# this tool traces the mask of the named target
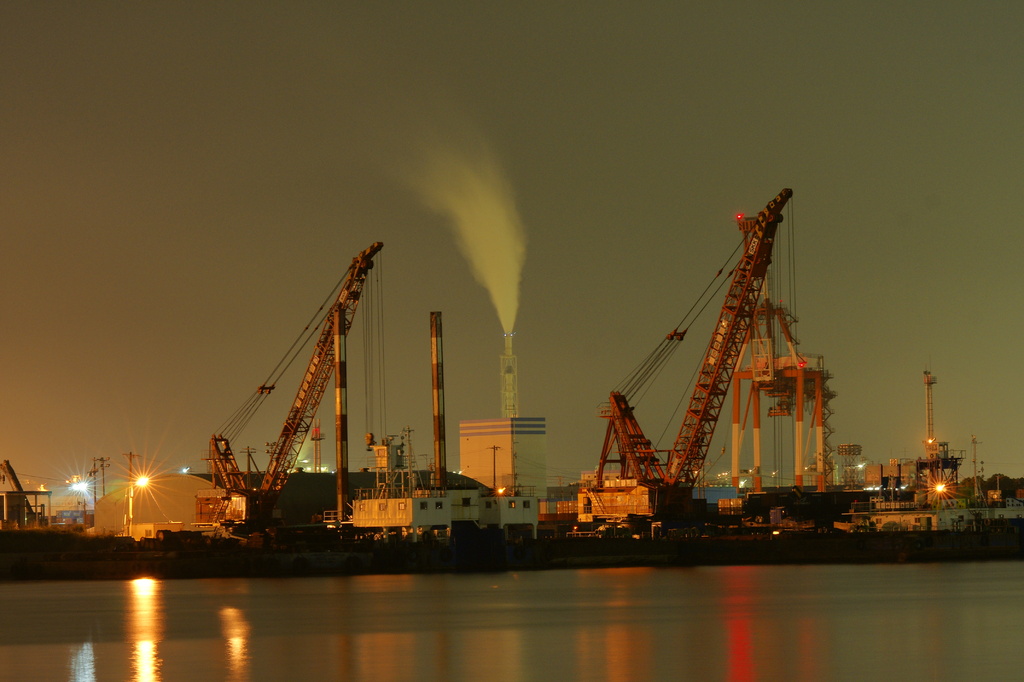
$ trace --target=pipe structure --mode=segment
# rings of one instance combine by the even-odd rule
[[[753,438],[754,468],[753,487],[755,492],[762,492],[762,454],[761,431],[761,414],[760,391],[753,387],[752,403],[753,421]]]
[[[794,457],[795,485],[802,488],[804,484],[803,470],[804,466],[804,440],[804,368],[798,365],[796,372],[795,395],[795,406],[796,412],[794,438]]]
[[[732,396],[733,394],[732,417],[732,455],[731,460],[732,486],[739,489],[741,485],[740,466],[741,434],[741,385],[738,373],[733,376]]]

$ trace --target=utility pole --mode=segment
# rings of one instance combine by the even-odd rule
[[[133,480],[134,474],[134,462],[139,456],[138,454],[131,452],[122,454],[128,459],[128,477],[130,481]]]
[[[257,451],[253,448],[248,446],[241,451],[246,455],[247,466],[246,469],[247,481],[246,485],[248,485],[248,476],[252,474],[255,469],[255,473],[260,473],[258,468],[252,455]],[[268,447],[268,452],[272,450],[273,446],[276,446],[276,443],[265,443]]]
[[[492,450],[492,492],[495,493],[497,492],[496,476],[496,452],[500,449],[500,446],[494,445],[487,448]]]
[[[977,502],[981,497],[980,483],[978,478],[977,459],[977,446],[980,444],[975,435],[972,434],[971,438],[972,450],[973,481],[974,483],[974,495]]]
[[[94,478],[98,469],[101,476],[101,483],[102,487],[100,496],[105,496],[105,469],[109,467],[109,463],[110,457],[103,457],[95,458],[94,456],[93,461],[94,465],[90,474],[94,476]],[[94,508],[95,506],[95,500],[96,496],[95,491],[95,480],[94,483]]]

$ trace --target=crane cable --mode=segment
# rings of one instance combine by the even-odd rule
[[[684,390],[681,394],[676,406],[655,443],[660,445],[668,435],[672,425],[678,423],[680,414],[691,398],[692,388],[701,369],[701,364],[697,364],[694,368]],[[741,239],[727,261],[728,264],[746,244],[745,237]],[[712,297],[708,296],[703,305],[694,318],[694,320],[702,314],[711,303]],[[729,279],[723,279],[718,285],[712,295],[717,295]],[[727,274],[731,275],[737,265],[733,265]],[[710,283],[702,295],[706,295],[710,287]],[[722,273],[724,267],[716,275],[716,280]]]
[[[797,284],[796,273],[797,269],[796,254],[796,225],[795,214],[796,202],[791,201],[789,207],[790,220],[789,225],[788,256],[789,254],[788,274],[789,286],[790,290],[789,294],[791,302],[791,313],[794,318],[792,329],[792,333],[794,337],[799,337],[796,330],[797,308]]]
[[[792,298],[795,304],[796,281],[795,272],[795,221],[793,220],[794,204],[789,201],[790,223],[794,227],[789,229],[790,237],[788,247],[789,265],[787,275],[788,284],[790,288]],[[699,365],[693,372],[687,385],[688,389],[681,396],[675,409],[656,443],[662,443],[669,432],[671,425],[678,422],[678,417],[692,390],[693,385],[700,370]],[[745,244],[745,239],[741,239],[741,243],[737,246],[737,250]],[[775,271],[779,267],[774,261],[771,266]],[[724,282],[721,282],[716,290],[716,294],[721,289]],[[795,325],[791,327],[794,337],[796,336]],[[773,343],[779,344],[782,339],[773,339]],[[736,254],[735,250],[730,257],[730,261]],[[705,302],[705,307],[709,304],[711,299]],[[698,315],[704,311],[703,307]],[[776,330],[777,335],[782,333]]]
[[[696,299],[682,319],[670,334],[666,335],[652,352],[618,385],[616,390],[626,396],[627,400],[635,407],[643,398],[679,346],[678,342],[684,338],[689,328],[706,310],[717,293],[724,287],[729,278],[720,277],[745,244],[742,238],[723,265],[710,280],[703,291]],[[735,265],[726,274],[731,275]]]
[[[217,433],[226,436],[229,441],[238,436],[252,420],[259,408],[286,371],[292,366],[302,349],[306,347],[313,335],[321,329],[324,321],[331,310],[331,301],[336,300],[341,287],[348,276],[347,270],[327,296],[271,372],[267,378],[231,416],[222,424]]]

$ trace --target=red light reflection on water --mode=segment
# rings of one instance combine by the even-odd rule
[[[728,679],[738,681],[749,681],[754,679],[754,666],[751,630],[751,604],[752,600],[750,578],[750,567],[738,566],[725,568],[725,584],[727,592],[724,600],[726,625],[728,641]]]
[[[821,616],[802,612],[797,604],[804,591],[793,584],[781,587],[771,578],[772,572],[753,566],[722,567],[722,586],[725,592],[721,600],[728,670],[727,679],[744,682],[776,676],[782,671],[787,676],[794,676],[798,679],[825,679],[821,653],[827,647],[823,637]],[[813,595],[815,587],[807,586]]]

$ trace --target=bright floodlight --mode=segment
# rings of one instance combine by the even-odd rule
[[[72,484],[71,487],[74,490],[78,492],[86,492],[88,488],[88,484],[84,481],[79,481]]]
[[[135,485],[138,487],[145,487],[149,482],[149,477],[142,476],[136,480]]]
[[[944,491],[945,489],[945,484],[943,483],[938,483],[935,487],[936,492],[940,493]]]

